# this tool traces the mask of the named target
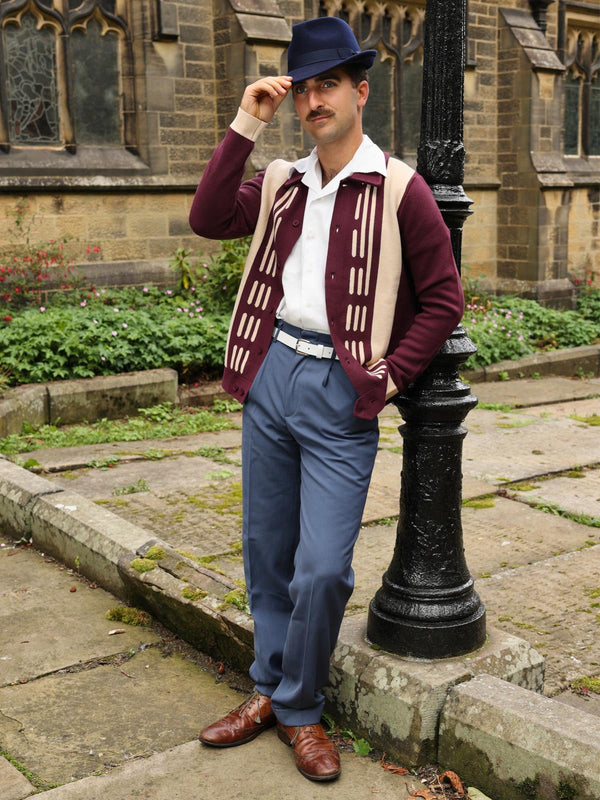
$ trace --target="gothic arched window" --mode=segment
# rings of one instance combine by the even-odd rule
[[[600,31],[591,29],[570,29],[568,35],[568,47],[566,57],[567,73],[565,79],[564,153],[568,155],[594,156],[600,153]]]
[[[70,152],[75,152],[78,145],[135,148],[135,134],[131,112],[134,106],[131,72],[131,43],[127,23],[127,0],[28,0],[0,0],[0,146],[6,153],[13,147],[62,145]]]

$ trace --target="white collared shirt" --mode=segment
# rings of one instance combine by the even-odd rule
[[[365,134],[361,144],[348,164],[330,181],[323,188],[321,166],[318,159],[316,148],[306,157],[295,162],[291,168],[303,174],[302,181],[308,188],[302,231],[285,264],[282,277],[284,295],[277,311],[277,317],[302,329],[330,333],[325,300],[325,273],[330,229],[337,190],[341,181],[356,172],[363,173],[378,172],[385,176],[387,169],[384,154]]]

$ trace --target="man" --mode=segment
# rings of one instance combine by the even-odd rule
[[[298,769],[310,780],[332,780],[340,774],[339,755],[320,724],[330,657],[353,585],[352,552],[359,528],[378,442],[377,414],[390,396],[405,388],[424,369],[462,317],[462,293],[447,231],[427,184],[405,164],[387,156],[362,133],[362,114],[370,92],[366,70],[372,65],[376,50],[361,50],[349,26],[340,19],[328,16],[295,25],[288,53],[288,76],[263,77],[245,89],[237,116],[205,170],[190,212],[190,225],[200,235],[221,239],[254,234],[232,320],[225,358],[224,388],[243,403],[243,543],[246,582],[255,626],[255,659],[250,671],[257,690],[245,703],[200,733],[200,741],[213,746],[233,746],[249,741],[275,723],[281,740],[293,747]],[[312,154],[294,163],[276,161],[256,177],[242,183],[245,164],[256,140],[290,90],[302,127],[317,142]]]

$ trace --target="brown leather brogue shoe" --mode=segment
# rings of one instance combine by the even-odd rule
[[[270,698],[255,691],[249,698],[221,719],[202,730],[198,738],[205,744],[217,747],[228,747],[240,745],[253,740],[263,731],[275,724],[276,719],[271,707]]]
[[[321,724],[288,727],[278,722],[277,727],[278,736],[284,743],[293,748],[297,767],[304,776],[313,781],[328,781],[337,778],[341,772],[340,758],[336,747],[326,734]]]

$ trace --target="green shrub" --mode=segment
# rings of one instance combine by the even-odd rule
[[[159,304],[143,299],[143,290],[137,290],[136,306],[105,304],[102,295],[81,301],[76,305],[67,305],[65,297],[48,308],[27,309],[14,314],[12,320],[0,328],[0,362],[9,373],[11,383],[39,382],[71,378],[79,378],[164,367],[175,368],[182,378],[195,377],[217,377],[221,373],[229,319],[228,315],[205,315],[195,301],[177,305],[182,299],[164,294]],[[122,299],[131,296],[134,290],[127,290]]]
[[[194,292],[197,299],[214,313],[232,313],[238,289],[250,244],[250,237],[240,239],[226,240],[220,242],[220,249],[207,260],[200,254],[191,258],[191,251],[180,248],[174,254],[171,267],[176,273],[180,290]]]
[[[564,311],[544,307],[535,301],[512,297],[486,297],[481,300],[474,294],[467,303],[463,323],[469,336],[478,348],[478,352],[469,358],[465,364],[468,369],[484,366],[504,360],[514,360],[536,351],[579,346],[593,343],[600,335],[600,292],[589,291],[579,297],[577,311]]]

